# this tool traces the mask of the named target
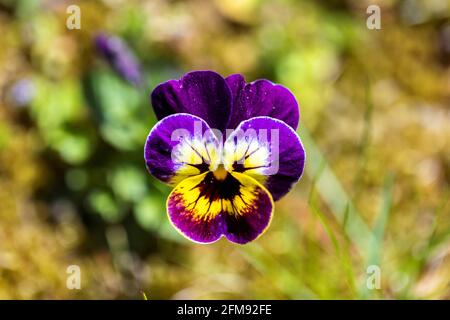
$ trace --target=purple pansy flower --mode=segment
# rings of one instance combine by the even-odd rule
[[[132,84],[137,86],[142,83],[142,78],[141,69],[137,59],[130,49],[123,40],[116,36],[111,36],[101,33],[96,35],[94,40],[96,48],[99,53],[112,67],[122,78]]]
[[[174,186],[167,200],[167,211],[169,219],[175,228],[183,235],[194,242],[211,243],[224,236],[230,241],[241,244],[254,240],[266,230],[272,218],[275,201],[283,197],[300,178],[304,169],[305,153],[301,142],[295,131],[299,121],[299,107],[292,93],[284,87],[265,80],[258,80],[248,84],[239,73],[225,78],[213,71],[196,71],[185,74],[180,80],[171,80],[157,86],[151,94],[152,104],[159,121],[149,133],[145,146],[144,154],[147,168],[152,175],[164,182]]]
[[[14,83],[9,92],[11,101],[14,106],[23,107],[29,105],[32,101],[36,94],[36,88],[34,82],[29,78],[24,78]]]

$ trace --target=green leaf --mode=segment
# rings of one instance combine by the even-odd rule
[[[121,220],[124,214],[124,212],[119,206],[115,200],[109,192],[103,191],[98,190],[93,192],[89,195],[88,202],[92,209],[96,212],[101,215],[103,219],[111,223],[115,223]]]
[[[110,182],[113,189],[116,195],[127,201],[133,202],[137,202],[144,197],[148,190],[146,183],[146,175],[145,168],[139,169],[133,166],[128,165],[116,168],[112,173],[110,178]]]

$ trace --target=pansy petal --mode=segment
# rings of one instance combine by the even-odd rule
[[[169,116],[158,122],[149,133],[145,146],[144,153],[147,168],[152,175],[164,182],[175,185],[187,177],[200,174],[209,170],[214,170],[217,166],[220,160],[219,144],[214,134],[205,121],[195,116],[181,113]]]
[[[246,83],[245,78],[240,74],[233,74],[225,78],[226,81],[231,91],[232,97],[232,106],[233,104],[232,112],[232,116],[233,114],[234,105],[235,105],[239,104],[238,103],[240,91],[245,87]],[[227,126],[227,128],[234,129],[238,123],[232,127],[231,126]],[[233,119],[232,119],[230,118],[233,122],[238,121]],[[236,118],[236,116],[235,116],[231,118]]]
[[[232,113],[228,124],[228,128],[236,128],[240,122],[244,121],[253,117],[263,116],[267,116],[278,119],[283,121],[295,130],[297,129],[299,120],[299,106],[293,94],[288,89],[281,85],[275,84],[267,80],[261,79],[248,84],[242,87],[242,80],[238,75],[233,75],[227,80],[234,95]]]
[[[229,240],[236,243],[243,244],[253,240],[263,233],[270,223],[273,211],[273,201],[268,191],[253,178],[239,173],[228,174],[222,179],[217,179],[212,171],[183,180],[177,185],[169,196],[167,203],[167,210],[170,221],[181,234],[193,241],[203,243],[209,243],[218,240],[222,234]]]
[[[269,192],[259,183],[254,179],[244,174],[235,173],[229,175],[239,182],[239,192],[230,203],[224,215],[225,225],[225,235],[227,239],[235,243],[244,244],[255,239],[267,229],[270,223],[273,213],[273,199]]]
[[[202,186],[205,185],[211,173],[205,173],[185,179],[178,184],[173,190],[169,196],[167,202],[167,212],[172,225],[184,236],[193,241],[201,243],[210,243],[219,239],[223,233],[223,218],[220,212],[220,201],[211,201]]]
[[[225,169],[230,172],[239,172],[251,176],[265,186],[273,196],[274,200],[278,200],[285,195],[300,178],[304,170],[305,156],[304,148],[296,132],[282,121],[268,117],[256,117],[241,123],[225,142],[223,160]]]
[[[169,115],[176,113],[187,113],[195,115],[203,119],[208,123],[210,127],[223,131],[225,130],[231,113],[232,98],[230,89],[222,76],[212,71],[194,71],[184,75],[180,80],[171,80],[161,84],[154,89],[151,95],[151,101],[157,117],[161,119]]]

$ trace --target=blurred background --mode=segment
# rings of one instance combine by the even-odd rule
[[[143,291],[149,299],[450,299],[450,210],[449,206],[450,156],[450,2],[445,0],[319,0],[218,0],[214,1],[136,0],[70,1],[0,0],[0,299],[143,299]],[[302,107],[299,131],[307,152],[306,172],[295,188],[277,204],[271,227],[256,241],[242,247],[222,240],[210,245],[198,245],[184,239],[168,223],[164,205],[170,189],[147,174],[143,158],[143,147],[147,134],[156,122],[148,96],[156,84],[196,69],[212,69],[224,75],[243,73],[249,82],[264,77],[292,89]],[[381,7],[381,30],[368,30],[366,8],[373,3]],[[69,290],[66,286],[67,266],[81,266],[81,290]],[[67,29],[68,7],[75,4],[81,9],[81,29]],[[379,290],[367,285],[375,269],[381,272]]]

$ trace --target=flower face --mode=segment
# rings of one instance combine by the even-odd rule
[[[195,71],[185,75],[179,80],[171,80],[156,87],[150,96],[156,115],[160,120],[150,132],[145,145],[145,157],[146,165],[151,174],[160,180],[175,187],[167,199],[167,212],[172,225],[183,235],[194,242],[211,243],[223,236],[235,243],[244,244],[257,238],[268,227],[273,214],[274,202],[284,196],[300,178],[304,169],[305,153],[300,140],[295,132],[299,119],[298,103],[288,89],[265,80],[260,80],[247,84],[241,75],[233,75],[225,78],[211,71]]]

